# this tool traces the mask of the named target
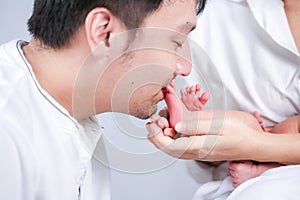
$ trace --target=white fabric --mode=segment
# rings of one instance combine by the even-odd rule
[[[228,162],[224,162],[220,164],[215,167],[212,167],[209,163],[203,162],[188,162],[187,165],[187,167],[189,174],[192,174],[195,181],[200,185],[212,181],[221,180],[225,179],[228,175],[227,171],[228,167]]]
[[[199,46],[191,42],[194,69],[188,79],[189,85],[200,82],[211,95],[209,107],[214,108],[241,110],[251,113],[258,110],[264,121],[265,125],[270,126],[283,121],[292,116],[300,114],[300,57],[289,27],[281,0],[209,0],[203,14],[199,16],[196,29],[190,36],[191,40],[196,42]],[[264,178],[260,178],[251,186],[246,184],[235,191],[229,199],[274,199],[278,197],[269,198],[261,196],[254,198],[247,191],[263,195],[263,187],[268,192],[278,184],[282,183],[282,194],[286,194],[286,188],[293,190],[299,185],[300,175],[295,173],[300,167],[295,165],[295,171],[287,167],[283,167]],[[215,192],[228,194],[230,179],[225,179],[224,181],[209,183],[203,185],[196,194],[195,199],[226,199],[222,195],[209,198],[207,196],[214,186]],[[265,181],[269,176],[276,180],[273,185]],[[290,182],[284,180],[286,174],[293,177]],[[204,187],[210,187],[206,194]],[[239,194],[247,194],[240,198]],[[204,56],[205,51],[209,58]],[[206,177],[214,177],[211,174]],[[277,190],[276,195],[281,191]]]
[[[85,199],[89,200],[110,199],[109,186],[109,170],[91,157],[94,146],[84,145],[83,141],[97,142],[101,135],[99,126],[91,119],[87,119],[82,122],[83,126],[70,116],[67,111],[40,87],[34,75],[30,65],[26,60],[21,49],[22,42],[13,41],[0,46],[0,130],[0,175],[1,179],[0,184],[0,189],[1,199],[20,200],[35,200],[39,199],[48,200]]]
[[[274,9],[273,16],[275,12],[283,18],[283,5],[278,5],[281,0],[263,0],[250,2],[262,2],[259,5],[263,2],[267,2],[264,7],[252,11],[245,0],[237,3],[229,0],[211,0],[198,20],[197,28],[191,35],[191,39],[201,46],[206,52],[216,67],[206,66],[202,65],[202,57],[199,58],[198,49],[194,49],[194,67],[199,69],[207,83],[214,82],[218,82],[224,84],[226,100],[225,105],[225,109],[232,109],[241,110],[252,113],[257,110],[265,120],[265,126],[273,125],[284,120],[289,117],[300,113],[300,97],[299,84],[300,62],[299,53],[292,48],[287,48],[295,45],[291,36],[285,28],[288,28],[286,20],[276,21],[278,28],[273,30],[267,26],[272,17],[264,17],[261,12],[271,13],[270,9]],[[268,33],[272,31],[277,32],[282,31],[282,34],[286,34],[284,38],[290,38],[283,41],[281,37],[274,39]],[[266,28],[259,25],[253,13],[262,16]],[[219,99],[214,97],[215,93],[219,93],[219,87],[216,87],[217,92],[212,88],[208,88],[213,95],[211,100],[219,103]],[[219,76],[216,80],[216,70]],[[192,73],[197,72],[194,69]],[[284,46],[279,44],[287,44]]]
[[[197,191],[194,196],[194,200],[255,200],[267,200],[265,199],[279,200],[286,199],[295,200],[299,199],[300,192],[299,188],[300,180],[299,176],[300,172],[300,168],[299,164],[294,166],[289,166],[277,168],[272,169],[267,171],[260,176],[245,182],[235,189],[232,187],[230,177],[226,177],[223,181],[212,181],[201,186]]]
[[[194,200],[221,200],[225,199],[230,195],[233,190],[233,186],[232,188],[230,177],[229,176],[225,178],[224,181],[212,181],[208,183],[205,184],[197,190],[194,196]]]

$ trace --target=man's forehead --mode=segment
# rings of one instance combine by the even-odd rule
[[[182,33],[188,33],[195,28],[196,24],[196,9],[195,0],[171,0],[172,3],[167,4],[162,6],[157,10],[152,13],[145,19],[144,24],[145,27],[149,27],[164,28],[173,30]],[[165,0],[168,1],[170,0]]]

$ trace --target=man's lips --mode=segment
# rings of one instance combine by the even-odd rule
[[[157,104],[165,98],[165,90],[166,89],[162,88],[153,96],[153,103],[156,104]]]
[[[163,87],[161,91],[163,92],[164,97],[164,99],[167,92],[167,88],[165,87]]]
[[[160,88],[162,89],[154,96],[160,96],[159,100],[157,101],[159,102],[165,99],[166,98],[166,94],[170,92],[171,92],[172,89],[175,89],[175,79],[172,79],[168,85],[164,87]]]

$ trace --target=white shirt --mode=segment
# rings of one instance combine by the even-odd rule
[[[22,42],[13,41],[0,47],[0,125],[1,129],[0,134],[0,189],[1,199],[14,200],[35,200],[39,199],[48,200],[66,200],[85,199],[89,200],[100,199],[110,199],[109,184],[109,170],[92,156],[94,146],[86,145],[90,138],[98,138],[89,142],[96,143],[101,135],[100,127],[91,119],[84,120],[81,125],[59,104],[45,91],[40,86],[35,77],[30,65],[26,60],[21,49]]]
[[[282,121],[292,116],[300,114],[300,56],[289,28],[282,1],[280,0],[209,0],[203,14],[199,16],[196,29],[190,36],[191,40],[196,42],[199,46],[192,45],[194,68],[190,81],[203,83],[211,94],[212,107],[217,108],[241,110],[252,113],[257,110],[264,119],[266,125],[273,125]],[[211,60],[206,60],[201,48],[206,52]]]
[[[300,55],[297,49],[288,24],[284,9],[282,0],[209,0],[203,12],[198,18],[197,27],[190,35],[194,69],[188,79],[189,84],[201,83],[205,90],[211,93],[207,108],[218,109],[231,109],[245,111],[251,113],[257,111],[262,115],[265,125],[274,125],[300,113]],[[202,185],[195,195],[195,200],[226,199],[244,200],[261,199],[298,199],[300,179],[299,173],[300,165],[273,169],[266,172],[261,176],[246,182],[233,191],[229,176],[225,180],[210,182]],[[223,171],[216,172],[212,169],[198,168],[197,170],[208,177],[212,177],[217,173],[221,174]]]

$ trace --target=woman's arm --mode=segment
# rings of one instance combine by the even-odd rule
[[[276,153],[280,155],[274,157],[278,157],[279,160],[270,160],[272,161],[279,162],[285,164],[298,164],[300,163],[299,158],[300,128],[300,116],[295,116],[288,119],[283,122],[276,125],[270,132],[273,133],[277,133],[275,134],[270,134],[262,135],[260,146],[262,146],[265,141],[269,141],[264,145],[266,145],[265,150],[269,149],[271,151],[273,148],[275,153]],[[260,159],[264,159],[263,157]]]
[[[258,129],[259,125],[256,119],[251,115],[247,113],[235,111],[219,111],[212,115],[210,110],[210,115],[209,119],[196,120],[184,121],[177,124],[175,128],[176,132],[181,133],[189,137],[182,137],[175,139],[165,135],[164,131],[169,129],[167,126],[161,127],[154,121],[153,123],[148,125],[149,139],[155,146],[172,156],[179,157],[185,159],[190,159],[208,161],[237,160],[254,160],[262,162],[277,162],[287,164],[300,164],[300,134],[291,133],[283,134],[273,134],[264,132]],[[200,111],[199,115],[204,116],[206,111]]]

